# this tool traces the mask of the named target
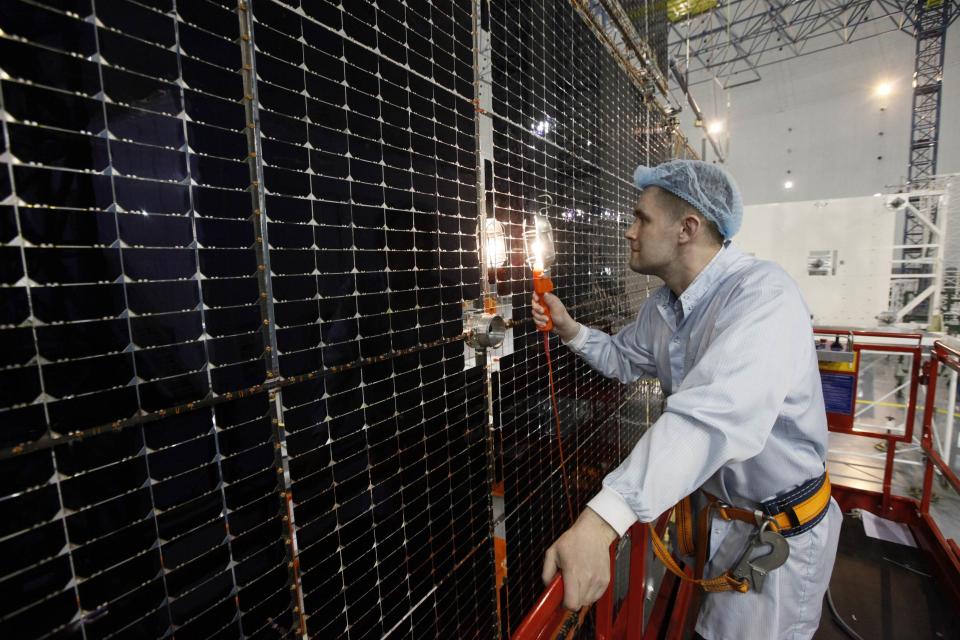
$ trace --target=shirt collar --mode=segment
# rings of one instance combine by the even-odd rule
[[[679,320],[686,318],[717,281],[727,268],[738,256],[740,252],[735,248],[731,246],[730,241],[726,241],[721,248],[678,298],[666,285],[661,289],[660,306],[673,309]]]

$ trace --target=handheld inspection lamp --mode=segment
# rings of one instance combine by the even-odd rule
[[[543,294],[553,291],[553,284],[546,272],[556,261],[556,254],[551,226],[546,216],[542,214],[534,214],[530,220],[524,222],[523,235],[527,262],[531,269],[533,276],[534,291],[540,296],[548,322],[538,329],[543,333],[543,345],[547,368],[551,401],[556,429],[556,434],[562,478],[568,513],[571,525],[574,521],[573,501],[570,492],[570,484],[567,475],[560,420],[559,408],[556,397],[550,352],[549,333],[553,327],[553,322],[546,304],[543,300]]]
[[[555,263],[556,257],[551,226],[545,215],[535,214],[530,221],[524,221],[523,235],[527,262],[533,274],[534,290],[543,301],[543,294],[553,291],[553,284],[547,273],[550,267]],[[544,311],[548,321],[539,331],[548,332],[552,330],[553,324],[547,305],[543,302]]]

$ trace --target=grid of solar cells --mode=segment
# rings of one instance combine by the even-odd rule
[[[481,368],[464,371],[461,304],[479,296],[472,4],[438,0],[310,2],[291,0],[12,0],[0,4],[0,106],[4,114],[0,184],[0,445],[43,441],[47,447],[1,461],[0,632],[11,637],[287,636],[304,630],[312,637],[491,637],[496,635],[486,383]],[[515,321],[527,319],[528,284],[517,250],[523,216],[542,206],[558,231],[557,284],[581,321],[614,329],[631,317],[649,283],[623,273],[622,214],[633,193],[624,179],[638,162],[663,159],[668,137],[567,2],[490,3],[494,20],[496,207],[512,238],[511,264],[499,292],[514,294]],[[495,387],[495,418],[502,429],[512,543],[510,616],[514,626],[538,592],[539,558],[566,522],[559,476],[531,461],[554,460],[539,338],[523,324]],[[640,434],[655,390],[614,387],[555,346],[558,387],[578,508]],[[118,430],[58,445],[54,438],[114,422]]]
[[[264,381],[253,228],[250,222],[249,180],[243,108],[237,21],[234,13],[203,0],[173,8],[172,0],[152,8],[124,0],[106,0],[76,3],[74,14],[15,0],[0,9],[3,107],[7,148],[2,211],[4,302],[0,416],[13,427],[2,434],[6,445],[33,439],[49,431],[56,434],[149,412]]]
[[[310,634],[325,637],[351,637],[401,636],[408,631],[415,637],[491,637],[494,622],[485,400],[482,372],[475,368],[463,372],[461,344],[447,349],[437,347],[392,362],[398,391],[392,400],[362,410],[349,390],[374,373],[366,370],[327,378],[325,388],[310,384],[284,392],[303,587]]]
[[[529,317],[530,275],[524,264],[520,236],[523,220],[535,212],[547,214],[553,227],[558,259],[550,273],[560,297],[579,321],[612,332],[633,318],[654,282],[627,272],[623,234],[632,217],[635,194],[629,179],[638,163],[656,163],[669,157],[668,136],[650,135],[656,127],[641,95],[569,3],[542,0],[491,3],[493,130],[493,206],[510,239],[510,265],[498,284],[499,294],[512,294],[516,321]],[[569,526],[541,337],[530,322],[514,327],[514,353],[503,358],[494,385],[495,418],[503,470],[507,555],[506,599],[509,631],[514,630],[543,589],[540,580],[543,551]],[[600,377],[552,338],[553,363],[570,487],[575,511],[579,512],[599,487],[602,477],[628,452],[648,422],[649,390],[642,384],[627,386]]]
[[[5,638],[47,637],[105,638],[117,634],[136,637],[162,637],[172,633],[193,637],[235,637],[285,634],[294,627],[282,518],[267,395],[186,413],[145,427],[132,428],[8,460],[2,465],[3,490],[14,493],[2,501],[3,523],[0,545],[2,567],[3,619],[0,625]]]
[[[171,407],[259,385],[266,377],[250,186],[239,25],[235,3],[106,0],[45,3],[16,0],[0,4],[0,88],[5,152],[0,180],[0,354],[0,416],[3,446],[58,436],[120,420],[161,414]],[[263,393],[2,461],[3,512],[0,632],[5,637],[161,637],[174,632],[191,637],[281,635],[295,627],[269,395]]]
[[[360,358],[380,360],[282,390],[285,426],[307,628],[316,637],[489,637],[495,629],[485,393],[481,370],[464,371],[462,303],[479,295],[472,15],[468,4],[438,1],[305,3],[258,0],[252,3],[267,226],[280,374],[284,377],[353,363]]]

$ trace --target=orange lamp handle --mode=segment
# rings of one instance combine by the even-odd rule
[[[543,294],[554,291],[552,280],[542,272],[534,271],[533,277],[534,291],[539,295],[544,307],[544,313],[547,317],[547,320],[543,327],[538,328],[540,331],[547,332],[551,331],[554,325],[548,308],[543,298]]]

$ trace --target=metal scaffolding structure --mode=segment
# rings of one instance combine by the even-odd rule
[[[957,15],[957,3],[940,0],[918,0],[915,5],[915,18],[913,22],[913,34],[916,42],[911,118],[911,126],[907,188],[912,194],[917,208],[907,212],[904,221],[902,258],[906,273],[918,273],[906,268],[908,264],[921,262],[930,253],[924,246],[932,241],[928,221],[937,225],[940,197],[926,194],[932,188],[937,168],[942,92],[942,81],[947,27]],[[919,316],[911,319],[929,318],[940,312],[939,304],[929,307],[931,300],[919,305],[913,304]],[[919,276],[914,282],[914,301],[922,299],[923,282]],[[915,214],[917,211],[924,211],[927,221]]]
[[[951,20],[956,17],[956,4],[941,1],[939,5],[930,0],[918,2],[915,27],[916,51],[913,90],[912,121],[908,181],[912,188],[924,188],[936,171],[946,30]]]
[[[944,28],[960,14],[960,0],[768,0],[721,0],[714,9],[695,15],[679,12],[680,19],[670,24],[669,56],[685,62],[689,85],[693,86],[716,79],[726,88],[762,80],[761,69],[774,63],[895,31],[902,31],[912,36],[925,32],[935,16]],[[686,7],[689,0],[681,0],[677,6]]]

